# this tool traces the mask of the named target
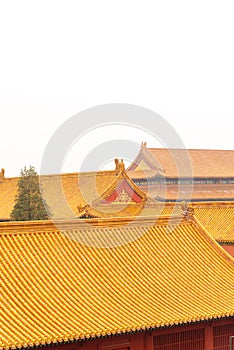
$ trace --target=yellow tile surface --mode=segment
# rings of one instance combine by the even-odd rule
[[[116,171],[104,171],[102,172],[78,173],[74,173],[58,175],[45,175],[40,177],[40,182],[44,198],[51,209],[53,218],[71,218],[76,217],[78,213],[77,208],[78,204],[81,206],[101,195],[116,179]],[[15,203],[15,198],[17,194],[18,183],[19,178],[5,178],[0,181],[0,219],[9,219],[10,215]]]
[[[178,225],[179,218],[169,220],[161,217],[154,226],[150,220],[142,219],[137,223],[121,227],[123,219],[115,219],[116,227],[110,227],[107,219],[84,227],[81,221],[74,222],[70,229],[57,230],[47,222],[43,231],[43,223],[30,223],[31,232],[24,226],[8,224],[8,233],[3,223],[0,230],[1,270],[1,284],[0,322],[1,326],[0,349],[12,348],[71,340],[138,330],[216,318],[234,316],[234,260],[205,232],[193,221],[184,220]]]
[[[234,242],[234,202],[224,203],[220,203],[212,203],[200,204],[198,203],[193,205],[194,211],[195,216],[199,221],[215,239],[220,242]]]

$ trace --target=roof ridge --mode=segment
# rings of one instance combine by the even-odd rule
[[[38,174],[39,178],[43,178],[60,177],[65,177],[81,175],[83,176],[94,175],[113,175],[115,174],[115,170],[98,170],[96,171],[77,172],[63,173],[44,174]],[[13,177],[4,177],[3,181],[16,180],[20,179],[20,176],[15,176]]]
[[[101,218],[81,219],[59,220],[54,220],[22,221],[8,222],[0,223],[0,236],[3,235],[12,233],[17,234],[27,233],[28,234],[35,234],[41,232],[47,232],[47,233],[55,231],[65,232],[66,231],[74,231],[86,229],[88,227],[92,230],[98,229],[96,227],[103,228],[124,227],[125,224],[129,224],[128,227],[142,227],[148,225],[151,227],[158,227],[167,225],[169,221],[172,226],[179,223],[184,224],[193,224],[192,220],[187,216],[182,214],[166,215],[159,215],[157,216],[144,216],[135,217],[131,216],[123,217]]]
[[[179,150],[196,151],[213,151],[217,152],[218,151],[224,152],[231,151],[229,152],[234,152],[234,150],[228,149],[217,149],[195,148],[170,148],[172,147],[165,148],[161,147],[163,148],[158,147],[160,148],[154,147],[147,147],[147,150]]]

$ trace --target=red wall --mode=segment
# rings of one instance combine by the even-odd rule
[[[233,245],[229,244],[221,244],[224,249],[233,257],[234,257],[234,243]]]
[[[74,343],[51,347],[51,350],[78,350],[165,350],[163,349],[172,350],[188,350],[229,350],[229,339],[230,335],[234,335],[234,318],[231,319],[201,323],[194,325],[172,327],[150,332],[140,332],[133,334],[122,336],[114,336],[107,338]]]

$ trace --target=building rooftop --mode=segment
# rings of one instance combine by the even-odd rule
[[[156,148],[147,148],[144,142],[137,157],[128,169],[129,175],[132,178],[142,178],[147,177],[149,178],[160,174],[168,178],[188,177],[205,178],[223,178],[234,177],[234,150],[216,150],[194,149],[178,149]]]
[[[182,216],[152,218],[139,218],[131,223],[132,218],[75,220],[71,221],[16,223],[0,223],[1,273],[2,293],[0,319],[1,324],[0,349],[31,347],[60,342],[64,342],[182,324],[234,316],[234,261],[192,217]]]
[[[213,236],[215,240],[221,243],[234,243],[234,202],[225,202],[223,203],[217,202],[215,203],[196,203],[193,205],[194,211],[195,216],[207,231]]]
[[[120,167],[116,166],[116,169],[111,171],[104,171],[80,173],[73,173],[57,175],[44,175],[40,176],[40,185],[42,190],[43,196],[51,210],[52,217],[55,219],[71,219],[77,217],[79,213],[79,209],[92,202],[96,199],[107,196],[110,191],[114,192],[114,186],[117,186],[117,182],[125,172],[120,162]],[[3,175],[0,179],[0,220],[9,220],[11,212],[14,206],[18,187],[18,177],[10,178],[5,178]],[[135,191],[140,203],[140,201],[147,196],[128,178],[128,187],[131,196]]]

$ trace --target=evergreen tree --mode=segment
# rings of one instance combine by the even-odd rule
[[[42,197],[41,191],[39,183],[39,177],[33,166],[30,166],[28,170],[25,166],[21,171],[20,176],[18,183],[18,190],[14,207],[11,213],[11,220],[15,221],[45,220],[48,219],[50,215],[49,209]]]

